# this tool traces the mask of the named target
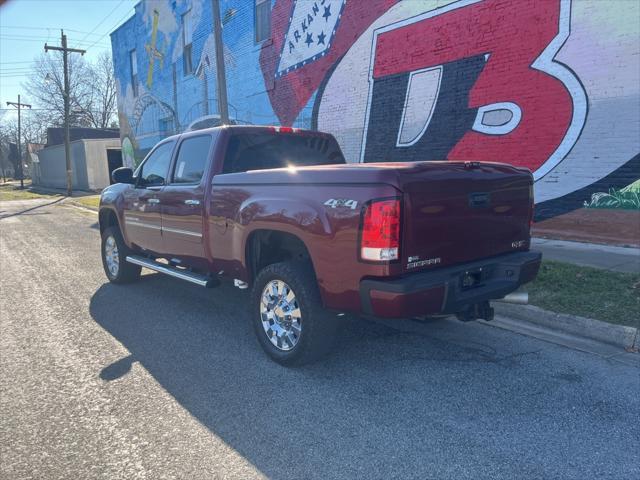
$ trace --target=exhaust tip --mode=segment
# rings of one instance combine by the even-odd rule
[[[529,302],[529,296],[527,292],[516,292],[506,295],[504,298],[495,300],[495,301],[504,303],[508,303],[522,305],[527,305]]]

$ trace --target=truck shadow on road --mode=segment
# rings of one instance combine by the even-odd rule
[[[439,472],[445,477],[466,466],[473,469],[473,458],[466,455],[468,449],[513,449],[486,437],[498,415],[520,415],[520,409],[527,409],[532,428],[552,431],[553,418],[542,395],[565,388],[566,382],[553,378],[538,365],[540,354],[524,337],[509,340],[513,335],[483,326],[440,321],[423,324],[405,321],[398,325],[348,318],[334,354],[320,363],[297,369],[286,369],[268,360],[259,347],[248,320],[247,294],[226,284],[215,290],[205,290],[156,275],[145,275],[139,283],[122,287],[109,284],[102,285],[91,298],[90,311],[94,320],[127,348],[131,354],[95,373],[107,382],[118,381],[128,374],[133,362],[138,362],[192,415],[270,478],[342,478],[346,477],[385,478],[406,470],[411,463],[411,476],[433,476],[432,463],[442,461]],[[517,445],[524,425],[500,421],[499,430]],[[448,467],[443,452],[457,463]],[[531,448],[529,441],[522,437],[522,449]]]
[[[54,205],[64,200],[65,196],[50,202],[36,205],[17,212],[8,211],[10,212],[6,213],[6,211],[0,211],[0,220],[7,218],[28,214],[32,215],[37,214],[49,214],[49,212],[40,212],[32,213],[36,210],[42,209],[42,208]]]

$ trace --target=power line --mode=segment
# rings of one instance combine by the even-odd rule
[[[10,38],[17,39],[48,39],[52,36],[50,35],[26,35],[10,33],[0,33],[0,37]]]
[[[31,71],[34,71],[34,68],[30,67],[26,67],[24,68],[18,68],[12,69],[6,68],[8,69],[2,68],[0,70],[0,75],[7,75],[23,73],[27,73]]]
[[[121,0],[93,29],[82,38],[82,42],[84,40],[99,28],[124,2],[126,0]]]
[[[5,34],[0,34],[0,37],[13,40],[35,40],[39,41],[43,40],[48,41],[52,36],[31,36],[29,35],[25,36],[21,35]],[[94,42],[91,40],[86,40],[69,39],[77,43],[86,43],[88,44]]]
[[[44,30],[49,31],[51,30],[56,31],[60,27],[43,27],[23,26],[19,26],[11,25],[13,26],[2,25],[2,29],[6,29],[29,30]],[[76,33],[96,36],[100,36],[102,34],[70,29],[66,29],[67,31]]]
[[[5,37],[1,35],[0,34],[0,39],[11,40],[13,40],[21,42],[34,42],[41,43],[44,41],[48,41],[49,39],[44,38],[44,37],[40,39],[30,38],[23,38],[25,39],[17,38]],[[107,43],[105,42],[95,42],[91,45],[93,46],[99,44],[107,45]],[[88,42],[82,42],[82,46],[91,43],[87,41]],[[74,41],[74,43],[80,43],[75,41]]]
[[[89,109],[82,107],[81,106],[81,111],[73,111],[72,109],[72,113],[81,113],[85,112],[98,113],[102,113],[103,111],[104,110],[94,109]],[[33,108],[29,110],[34,112],[37,111],[58,112],[62,111],[58,108],[59,109],[53,108]],[[0,108],[0,111],[14,111],[14,109],[4,108]]]
[[[131,15],[131,9],[128,9],[124,15],[108,30],[102,34],[94,33],[96,29],[100,27],[124,2],[126,0],[121,0],[112,10],[94,29],[89,32],[71,29],[67,29],[66,31],[84,34],[83,38],[79,40],[70,40],[71,43],[78,44],[82,46],[90,45],[86,49],[90,49],[99,44],[107,46],[108,42],[101,42],[103,38],[107,35],[127,17]],[[57,28],[49,27],[18,26],[13,25],[11,26],[2,26],[2,28],[9,28],[23,30],[37,30],[44,31],[57,30]],[[26,37],[24,36],[13,34],[0,34],[0,37],[8,39],[12,36],[16,37],[15,40],[28,41],[40,41],[31,36]],[[92,36],[98,36],[97,40],[88,39],[86,38]],[[45,40],[49,40],[48,35]]]
[[[87,50],[91,49],[94,46],[103,38],[114,30],[114,28],[120,24],[124,19],[131,15],[131,9],[129,9],[124,16],[123,16],[105,33],[93,44],[88,47],[87,46]]]
[[[0,39],[13,40],[18,40],[21,42],[35,42],[42,43],[43,40],[41,39],[37,39],[33,38],[25,39],[16,38],[6,37],[2,35],[0,35]]]
[[[34,41],[38,42],[47,41],[52,37],[50,36],[26,36],[18,35],[0,34],[0,38],[8,40],[14,40],[22,42],[25,41]],[[69,39],[69,41],[78,44],[88,44],[92,43],[92,40],[85,40],[87,41]],[[103,43],[101,42],[94,42],[97,43]]]

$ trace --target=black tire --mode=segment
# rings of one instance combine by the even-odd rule
[[[251,318],[258,341],[266,353],[276,362],[285,366],[297,366],[314,362],[328,353],[334,345],[339,323],[337,318],[323,308],[314,273],[310,265],[302,262],[283,262],[269,265],[259,272],[252,287],[250,298]],[[266,286],[274,280],[279,280],[285,283],[295,293],[295,300],[300,310],[301,316],[299,323],[301,327],[297,343],[290,350],[284,351],[273,344],[263,325],[261,310],[261,304],[263,292]]]
[[[101,254],[103,266],[106,275],[110,282],[117,284],[123,284],[135,282],[139,279],[142,267],[126,262],[125,257],[132,252],[126,245],[120,231],[117,227],[109,227],[102,232],[101,250]],[[114,240],[117,248],[118,262],[118,268],[115,272],[110,269],[108,264],[106,248],[110,238]]]

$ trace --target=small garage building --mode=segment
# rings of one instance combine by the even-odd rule
[[[91,191],[103,189],[111,183],[111,172],[122,165],[121,147],[119,138],[83,138],[75,140],[70,143],[73,180],[73,189]],[[50,188],[66,188],[66,168],[64,143],[49,145],[38,152],[38,159],[34,161],[32,175],[34,184]]]

